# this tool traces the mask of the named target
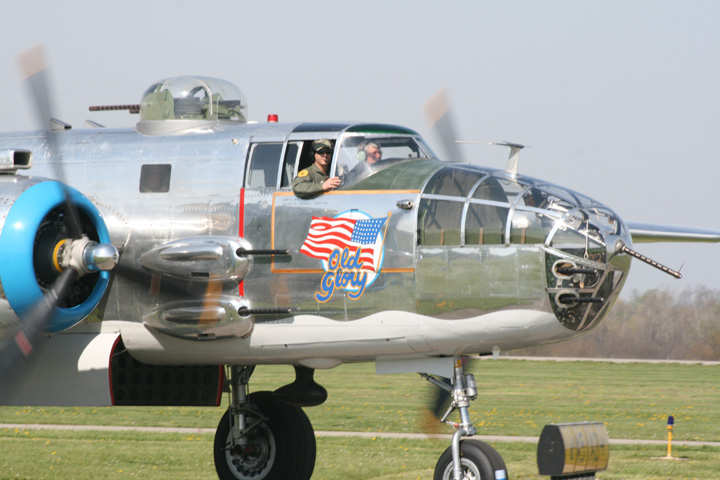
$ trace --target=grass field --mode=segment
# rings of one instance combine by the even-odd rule
[[[614,364],[598,362],[541,362],[510,360],[485,360],[472,363],[480,394],[471,407],[471,415],[480,435],[538,435],[545,424],[575,421],[601,421],[606,423],[611,438],[638,439],[666,439],[666,416],[676,416],[675,440],[720,441],[720,366],[661,364]],[[215,478],[212,463],[212,434],[192,435],[126,432],[87,432],[0,429],[0,478],[137,478],[152,479]],[[306,410],[316,430],[340,430],[382,432],[420,432],[425,415],[423,407],[431,398],[435,390],[417,375],[376,376],[372,365],[347,365],[316,373],[316,380],[327,388],[331,396],[324,405]],[[450,443],[436,440],[406,440],[375,438],[323,438],[318,438],[318,462],[313,479],[429,479],[438,456]],[[0,423],[35,423],[193,427],[214,428],[223,412],[223,408],[39,408],[1,407]],[[720,478],[720,447],[674,447],[673,455],[688,458],[684,461],[651,460],[666,454],[664,445],[612,445],[609,469],[598,478],[617,479]],[[534,443],[496,443],[513,479],[538,479]],[[291,367],[259,367],[253,377],[252,390],[272,389],[292,380]],[[452,433],[449,428],[435,425],[438,432]]]

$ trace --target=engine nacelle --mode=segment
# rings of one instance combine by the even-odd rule
[[[56,181],[39,178],[12,175],[0,177],[0,265],[0,339],[13,330],[29,309],[42,300],[45,291],[50,288],[59,273],[53,264],[54,249],[63,238],[69,237],[65,220],[65,192],[78,210],[83,231],[93,242],[110,243],[108,230],[98,209],[81,193]],[[101,271],[82,276],[76,281],[56,310],[47,327],[47,332],[57,332],[71,327],[90,314],[100,301],[108,285],[109,272]]]

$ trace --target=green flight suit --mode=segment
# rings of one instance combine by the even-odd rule
[[[305,199],[311,198],[320,194],[323,193],[322,184],[329,178],[314,162],[311,166],[299,172],[297,176],[293,181],[292,186],[293,190],[297,197]]]

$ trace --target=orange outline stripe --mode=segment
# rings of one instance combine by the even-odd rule
[[[271,273],[292,274],[298,274],[305,273],[309,274],[316,273],[322,274],[327,273],[321,269],[279,269],[271,268]],[[414,273],[416,269],[412,268],[382,268],[381,273]]]

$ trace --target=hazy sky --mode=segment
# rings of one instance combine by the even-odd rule
[[[720,1],[465,1],[410,1],[314,2],[146,0],[53,2],[25,0],[3,5],[3,27],[0,31],[0,131],[33,128],[28,101],[20,83],[15,55],[33,45],[45,42],[52,71],[57,116],[80,129],[88,117],[107,126],[132,126],[138,119],[125,113],[89,113],[88,105],[138,103],[144,90],[157,79],[186,74],[220,77],[239,85],[248,99],[251,119],[263,121],[268,113],[277,113],[282,121],[356,120],[403,124],[431,137],[421,108],[431,95],[444,86],[449,93],[461,140],[510,141],[532,146],[521,154],[520,172],[572,188],[606,203],[625,220],[720,229],[719,201],[720,69]],[[639,251],[673,268],[683,267],[684,280],[678,281],[635,261],[624,293],[667,285],[680,289],[701,285],[720,290],[720,244],[635,245]],[[504,169],[507,151],[493,146],[463,146],[466,160]]]

